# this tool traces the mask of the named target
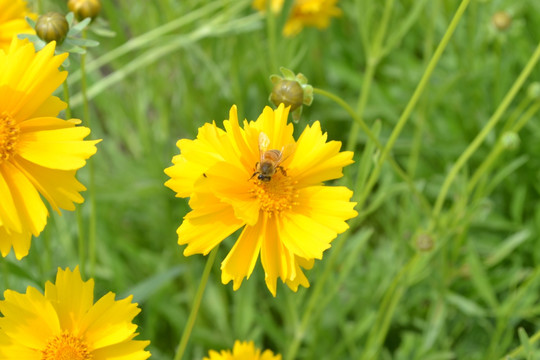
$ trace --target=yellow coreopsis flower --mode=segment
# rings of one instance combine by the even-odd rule
[[[0,50],[7,50],[10,46],[13,37],[18,34],[25,33],[34,33],[34,31],[26,21],[24,17],[28,16],[36,19],[36,15],[30,12],[27,7],[26,1],[22,0],[0,0]]]
[[[82,140],[91,132],[87,127],[77,126],[81,121],[77,119],[63,120],[56,117],[67,105],[56,97],[52,96],[53,91],[60,86],[68,73],[57,70],[68,54],[54,56],[54,41],[36,54],[33,44],[15,38],[8,52],[0,51],[0,125],[0,253],[5,257],[13,246],[17,258],[23,258],[29,251],[31,235],[38,236],[46,224],[48,211],[41,197],[45,198],[53,209],[59,212],[61,209],[74,210],[74,203],[82,203],[83,199],[79,193],[86,188],[75,179],[76,170],[84,166],[87,159],[96,152],[95,144],[99,141],[86,141]]]
[[[293,36],[297,34],[306,26],[315,27],[319,29],[323,29],[329,26],[331,18],[341,15],[341,10],[336,6],[337,0],[295,0],[291,13],[284,27],[283,32],[284,36]]]
[[[328,27],[330,23],[330,18],[342,15],[342,10],[336,6],[337,0],[294,0],[289,16],[283,30],[284,36],[292,36],[296,35],[305,27],[315,27],[319,29],[323,29]],[[275,14],[283,9],[284,0],[271,0],[270,7]],[[253,7],[260,11],[265,11],[267,6],[267,0],[254,0]]]
[[[223,350],[219,352],[212,350],[209,351],[209,357],[204,357],[203,360],[281,360],[281,355],[275,355],[269,350],[265,350],[262,354],[260,349],[256,349],[253,342],[245,342],[235,341],[232,354],[230,350]]]
[[[0,301],[0,359],[13,360],[53,360],[66,359],[89,360],[142,360],[150,357],[150,353],[144,350],[150,341],[133,340],[137,326],[131,322],[140,311],[136,303],[132,303],[132,296],[122,300],[115,300],[115,294],[111,292],[105,295],[94,304],[93,299],[94,284],[93,279],[83,282],[78,267],[72,272],[68,269],[58,271],[55,284],[47,281],[44,294],[32,287],[28,287],[25,295],[8,289],[4,293],[4,300]]]
[[[341,143],[337,141],[327,142],[327,135],[322,133],[319,121],[306,127],[297,141],[293,137],[293,125],[287,122],[289,109],[281,104],[276,111],[267,106],[257,120],[243,123],[243,128],[239,125],[236,106],[232,107],[222,130],[213,123],[202,126],[195,140],[182,139],[176,143],[182,153],[173,158],[174,165],[164,171],[172,178],[165,184],[176,192],[178,197],[190,197],[190,211],[177,231],[180,245],[188,244],[184,252],[186,256],[198,253],[206,254],[240,227],[243,231],[221,266],[223,284],[233,281],[235,290],[239,288],[244,278],[251,275],[260,253],[268,289],[275,297],[277,277],[296,292],[298,285],[308,287],[309,283],[302,270],[311,268],[315,259],[321,259],[324,250],[328,249],[333,239],[348,228],[345,221],[357,215],[351,200],[352,192],[345,187],[323,186],[324,181],[341,177],[343,167],[352,163],[353,152],[340,152]]]

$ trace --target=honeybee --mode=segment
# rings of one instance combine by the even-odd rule
[[[267,135],[262,131],[259,135],[259,145],[260,161],[255,164],[256,170],[253,174],[250,179],[257,175],[257,179],[264,182],[269,182],[278,169],[282,172],[283,176],[287,174],[280,164],[283,160],[283,150],[272,149],[268,150],[268,147],[270,143],[270,140]]]

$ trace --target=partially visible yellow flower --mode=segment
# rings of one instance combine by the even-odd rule
[[[342,15],[342,10],[336,6],[337,0],[294,0],[288,19],[284,27],[283,32],[284,36],[293,36],[298,34],[305,27],[315,27],[319,29],[323,29],[328,27],[330,23],[330,18]],[[278,13],[283,9],[284,0],[271,0],[270,6],[273,12]],[[253,7],[260,11],[265,11],[267,6],[267,0],[253,0]]]
[[[321,29],[327,28],[330,23],[330,19],[341,15],[341,10],[336,6],[337,0],[295,0],[291,13],[284,27],[283,32],[284,36],[293,36],[299,33],[305,26],[314,27]]]
[[[248,342],[241,342],[237,340],[234,345],[232,354],[230,350],[223,350],[219,352],[212,350],[209,351],[209,357],[204,357],[203,360],[280,360],[282,359],[281,355],[275,355],[269,350],[265,350],[262,354],[260,349],[256,349],[252,341]]]
[[[86,189],[75,177],[76,171],[85,165],[87,159],[96,152],[95,144],[100,141],[86,141],[82,140],[90,134],[90,129],[78,125],[81,121],[77,119],[64,120],[56,117],[66,106],[64,102],[52,95],[53,91],[60,86],[67,76],[67,72],[57,70],[68,54],[54,56],[54,41],[36,53],[31,42],[14,39],[7,53],[0,49],[0,235],[0,253],[5,257],[14,248],[15,255],[19,259],[27,255],[30,245],[31,235],[38,236],[46,225],[48,212],[42,197],[47,200],[53,210],[60,212],[60,209],[75,210],[75,203],[82,203],[84,198],[78,193]]]
[[[28,16],[35,19],[37,16],[29,11],[25,0],[0,0],[0,50],[7,50],[10,46],[13,37],[18,34],[25,33],[34,33],[34,31],[26,21],[24,16]]]
[[[73,271],[58,269],[55,285],[47,281],[44,294],[32,287],[28,287],[25,295],[8,289],[4,293],[5,300],[0,301],[0,359],[11,360],[58,360],[62,359],[87,360],[143,360],[149,358],[151,354],[143,349],[151,342],[135,340],[137,326],[131,322],[140,311],[136,303],[132,303],[132,296],[122,300],[115,300],[115,293],[109,292],[94,304],[93,300],[94,280],[83,282],[78,267]]]
[[[284,0],[271,0],[270,6],[272,12],[277,13],[281,11],[284,3]],[[254,0],[252,6],[256,9],[264,13],[267,9],[267,0]]]
[[[190,197],[190,211],[177,231],[180,245],[187,245],[183,255],[207,254],[224,239],[239,229],[243,229],[237,241],[221,265],[223,284],[233,281],[235,291],[239,288],[244,278],[250,276],[260,255],[268,289],[275,296],[278,277],[295,292],[299,285],[308,287],[309,283],[302,270],[311,268],[315,259],[320,259],[333,240],[348,228],[345,221],[357,215],[351,198],[352,192],[344,186],[324,186],[323,182],[341,177],[343,167],[352,163],[353,152],[340,152],[341,142],[327,140],[327,134],[322,132],[318,121],[307,127],[296,141],[293,137],[293,125],[287,122],[289,109],[280,104],[276,111],[267,106],[256,121],[243,121],[243,129],[239,124],[236,106],[231,108],[228,120],[223,123],[225,130],[219,129],[214,122],[201,127],[195,140],[182,139],[176,143],[182,153],[173,158],[173,166],[164,171],[172,178],[165,185],[177,192],[177,197]]]

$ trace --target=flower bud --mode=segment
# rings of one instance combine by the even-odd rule
[[[291,106],[290,110],[291,112],[295,110],[303,104],[304,99],[304,95],[302,87],[297,81],[283,79],[276,83],[273,88],[270,99],[273,104],[277,106],[282,103],[286,106]]]
[[[508,13],[503,11],[499,11],[492,16],[492,22],[496,29],[502,31],[507,30],[510,26],[512,22],[512,18],[511,17]]]
[[[76,18],[80,21],[86,18],[91,18],[93,19],[98,16],[101,10],[101,5],[100,0],[68,0],[68,6],[69,10],[73,12]]]
[[[433,249],[434,243],[433,239],[429,234],[423,233],[416,236],[416,246],[419,251],[423,251],[425,252],[429,251]]]
[[[531,99],[535,101],[539,101],[540,99],[540,83],[538,82],[534,82],[530,84],[527,89],[527,96],[531,98]]]
[[[506,132],[502,135],[501,142],[504,148],[508,150],[515,150],[519,147],[520,141],[518,134],[517,133],[508,131],[509,132]]]
[[[58,45],[63,42],[69,30],[69,25],[65,17],[59,13],[55,12],[50,12],[40,16],[37,21],[35,27],[36,33],[40,38],[46,42],[56,41]]]

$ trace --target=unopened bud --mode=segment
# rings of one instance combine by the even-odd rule
[[[273,104],[277,106],[282,103],[286,106],[291,106],[290,110],[291,112],[295,110],[303,104],[304,98],[304,93],[301,85],[297,81],[284,79],[279,81],[274,85],[270,98]]]
[[[503,11],[499,11],[492,16],[492,22],[496,29],[500,30],[501,31],[507,30],[510,26],[512,22],[512,18],[511,17],[508,13]]]
[[[91,18],[93,19],[98,16],[101,10],[101,4],[100,0],[68,0],[68,6],[69,10],[74,13],[75,17],[80,21],[86,18]]]
[[[57,44],[61,44],[64,40],[69,30],[69,25],[65,17],[59,13],[55,12],[50,12],[40,16],[37,21],[35,27],[36,33],[40,38],[46,42],[56,41]]]
[[[540,99],[540,83],[538,82],[534,82],[530,84],[527,89],[527,96],[531,98],[532,100],[539,101]]]
[[[507,131],[509,132],[506,132],[502,135],[501,142],[504,148],[508,150],[514,150],[518,148],[520,143],[520,139],[518,135],[514,132]]]
[[[434,244],[434,242],[431,236],[427,234],[423,233],[424,234],[419,234],[416,239],[416,245],[418,250],[423,251],[429,251],[433,248]]]

